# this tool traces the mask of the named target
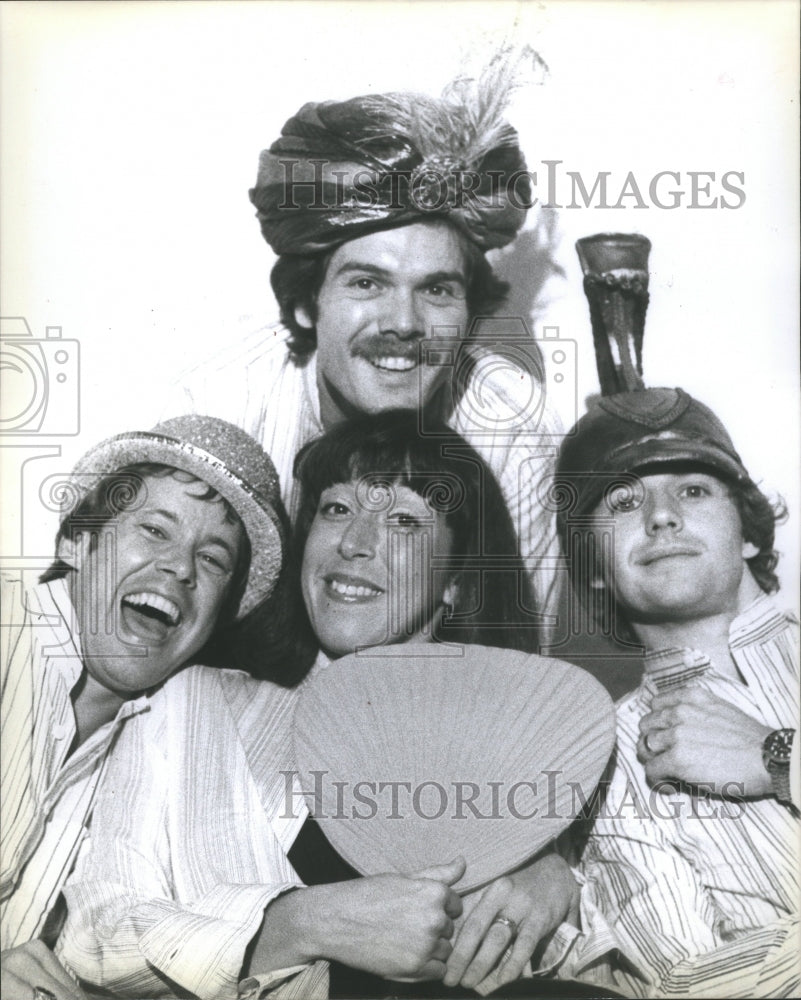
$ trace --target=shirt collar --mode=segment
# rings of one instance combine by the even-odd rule
[[[83,669],[82,655],[76,625],[76,617],[73,603],[70,598],[67,578],[63,577],[40,585],[41,590],[48,594],[58,614],[60,620],[53,623],[54,646],[53,653],[49,655],[50,662],[56,666],[70,688],[78,681]],[[41,608],[44,612],[44,601]]]
[[[700,650],[687,647],[670,647],[646,652],[644,662],[646,683],[658,691],[663,691],[682,686],[706,673],[712,666],[709,656]],[[769,595],[761,593],[733,619],[729,628],[729,644],[732,649],[770,638],[787,625],[788,614],[782,611]]]

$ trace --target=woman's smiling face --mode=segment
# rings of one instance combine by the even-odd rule
[[[432,617],[443,602],[447,571],[434,573],[437,560],[444,560],[451,554],[452,534],[442,513],[434,511],[424,498],[406,486],[362,480],[332,485],[322,492],[305,546],[302,571],[302,589],[310,620],[323,650],[333,658],[352,653],[358,648],[430,638]]]

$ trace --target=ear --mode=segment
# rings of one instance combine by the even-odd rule
[[[743,559],[746,561],[753,558],[759,554],[759,548],[751,542],[745,541],[743,542],[742,551]]]
[[[76,570],[80,570],[87,553],[89,536],[89,532],[81,532],[76,537],[63,537],[59,539],[56,548],[56,558],[62,561]]]
[[[459,589],[456,578],[452,578],[444,589],[442,596],[442,604],[447,605],[453,608],[457,603],[459,595]]]
[[[314,323],[308,310],[305,306],[299,305],[294,308],[294,314],[296,322],[302,327],[306,329],[313,329]]]

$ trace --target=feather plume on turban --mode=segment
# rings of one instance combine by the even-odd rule
[[[277,254],[306,254],[324,250],[371,232],[427,219],[446,217],[483,251],[510,243],[522,225],[531,202],[531,183],[515,130],[501,116],[517,80],[522,59],[544,65],[532,49],[524,49],[513,61],[501,52],[478,80],[462,78],[451,84],[439,99],[420,94],[394,93],[358,97],[342,102],[307,103],[285,123],[280,138],[261,154],[256,186],[249,191],[266,240]]]

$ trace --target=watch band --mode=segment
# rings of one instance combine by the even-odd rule
[[[770,775],[774,793],[779,801],[788,803],[792,801],[790,783],[790,760],[795,730],[787,728],[773,731],[764,741],[762,749],[764,765]]]

